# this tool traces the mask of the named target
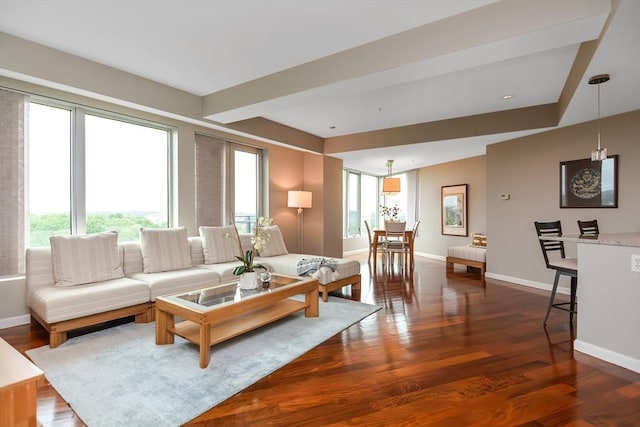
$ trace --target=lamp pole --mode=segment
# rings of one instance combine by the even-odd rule
[[[309,191],[288,191],[288,207],[293,208],[297,208],[298,234],[298,250],[301,254],[304,250],[303,219],[303,208],[312,208],[312,193]]]

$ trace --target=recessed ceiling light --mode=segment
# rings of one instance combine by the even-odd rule
[[[504,94],[503,99],[506,100],[513,98],[513,95],[509,94],[505,95]]]

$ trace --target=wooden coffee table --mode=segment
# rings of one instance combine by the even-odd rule
[[[173,344],[176,335],[198,345],[200,350],[200,368],[206,368],[210,360],[210,346],[275,321],[301,310],[305,310],[305,317],[319,317],[318,290],[318,279],[305,278],[273,274],[269,289],[243,290],[239,289],[236,281],[211,286],[191,291],[157,297],[155,302],[156,314],[156,345]],[[290,299],[293,295],[305,294],[304,302]],[[175,315],[185,320],[175,325]]]
[[[37,420],[37,390],[38,382],[44,382],[44,375],[42,371],[0,337],[0,426],[35,426],[40,425]]]

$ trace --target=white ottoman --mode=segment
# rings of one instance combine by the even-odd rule
[[[452,273],[454,264],[459,264],[471,267],[479,268],[480,270],[482,281],[484,278],[486,267],[486,248],[482,248],[469,246],[458,246],[456,247],[451,247],[447,249],[446,268],[447,273]]]

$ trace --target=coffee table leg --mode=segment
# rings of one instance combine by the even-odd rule
[[[174,335],[168,330],[174,328],[175,324],[174,315],[163,311],[157,308],[156,309],[156,344],[160,345],[163,344],[174,344]]]
[[[306,292],[305,297],[306,308],[305,309],[305,317],[319,317],[318,287],[316,285],[313,290]]]
[[[205,369],[208,365],[210,360],[210,324],[204,324],[200,326],[200,367]]]

